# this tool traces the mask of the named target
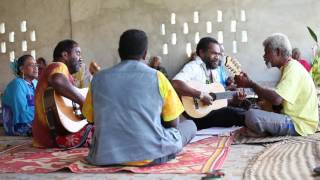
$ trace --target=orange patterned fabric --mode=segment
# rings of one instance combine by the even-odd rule
[[[67,67],[64,63],[58,62],[54,62],[47,66],[47,67],[42,73],[39,79],[35,94],[35,117],[32,128],[33,138],[33,145],[36,147],[45,148],[54,147],[54,143],[50,134],[44,106],[43,98],[45,90],[48,88],[49,84],[48,85],[48,80],[53,74],[60,73],[66,76],[69,80],[69,81],[73,83],[73,79],[69,72]]]

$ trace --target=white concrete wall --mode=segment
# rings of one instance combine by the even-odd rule
[[[119,61],[117,50],[119,37],[124,30],[131,28],[143,29],[149,35],[149,55],[159,55],[163,57],[163,63],[172,77],[186,61],[185,44],[190,41],[195,49],[194,33],[199,32],[201,37],[206,36],[217,37],[216,32],[220,30],[224,31],[224,43],[227,53],[237,57],[242,64],[243,69],[256,81],[276,81],[279,75],[277,70],[266,71],[262,58],[263,52],[262,42],[270,33],[279,32],[287,34],[293,45],[300,48],[304,58],[311,59],[311,48],[314,43],[305,26],[310,25],[320,34],[320,10],[320,0],[201,0],[197,1],[191,0],[92,0],[13,0],[0,0],[0,22],[4,21],[9,25],[9,29],[16,29],[22,19],[27,19],[29,25],[37,31],[37,41],[31,44],[37,51],[37,56],[43,56],[51,61],[53,48],[58,41],[67,38],[72,38],[80,43],[85,61],[89,62],[94,59],[105,68],[110,67]],[[0,91],[5,85],[12,77],[8,68],[8,54],[0,54]],[[230,19],[235,19],[239,21],[237,25],[237,33],[230,33]],[[206,34],[205,22],[210,20],[213,24],[213,33]],[[248,43],[241,43],[241,30],[248,30]],[[216,23],[217,9],[223,10],[223,23]],[[182,25],[185,21],[189,23],[189,35],[182,34]],[[238,40],[238,54],[232,54],[232,40]],[[162,43],[169,43],[169,55],[162,55]],[[199,11],[200,21],[197,25],[193,23],[193,11]],[[240,9],[246,10],[247,22],[240,22]],[[177,33],[177,45],[171,45],[170,33]],[[162,23],[166,24],[167,36],[160,35],[160,27]],[[176,25],[170,25],[170,16],[172,12],[176,13]],[[7,39],[0,33],[0,40]],[[16,37],[16,40],[20,40],[24,37]],[[20,43],[13,49],[19,49]],[[22,51],[16,54],[21,55]]]
[[[6,34],[0,34],[0,41],[7,41],[7,54],[0,53],[0,91],[3,91],[7,83],[14,77],[10,68],[9,55],[10,50],[14,50],[17,57],[30,52],[32,49],[36,49],[36,56],[40,57],[41,56],[51,62],[53,52],[53,48],[60,39],[69,38],[71,33],[71,25],[69,6],[69,1],[63,0],[0,0],[0,22],[6,22]],[[23,19],[27,21],[27,32],[24,33],[20,31],[20,23]],[[22,52],[21,47],[21,40],[28,40],[28,52]],[[15,31],[15,42],[13,43],[8,42],[8,35],[10,31]],[[29,34],[31,30],[36,30],[36,42],[31,42]]]

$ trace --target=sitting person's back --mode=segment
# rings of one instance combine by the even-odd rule
[[[152,69],[140,61],[145,57],[147,50],[147,37],[143,31],[135,30],[129,30],[121,34],[119,52],[121,59],[121,63],[109,69],[101,71],[95,75],[92,81],[90,89],[83,107],[84,114],[89,120],[93,118],[96,126],[92,144],[87,160],[92,164],[99,165],[126,164],[127,165],[149,165],[163,163],[173,158],[194,135],[196,130],[195,124],[190,121],[185,121],[179,124],[177,118],[184,110],[182,105],[178,97],[169,82],[161,72]]]
[[[24,55],[19,58],[14,66],[14,70],[17,77],[8,84],[4,92],[2,103],[3,103],[3,119],[4,127],[6,135],[29,136],[31,135],[31,128],[34,117],[34,112],[35,108],[34,103],[34,92],[37,85],[37,79],[38,71],[36,62],[31,55]]]

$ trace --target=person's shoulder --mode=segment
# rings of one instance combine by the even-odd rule
[[[61,62],[54,62],[50,63],[47,67],[48,68],[54,68],[63,67],[67,68],[66,64],[65,64]]]
[[[201,63],[200,61],[194,60],[192,61],[191,61],[185,64],[184,67],[185,68],[191,68],[200,67]]]
[[[22,84],[24,80],[24,79],[18,77],[14,79],[8,84],[11,85],[15,85]]]
[[[23,85],[23,81],[25,81],[21,78],[18,77],[10,81],[6,87],[6,90],[9,91],[13,90],[22,89],[18,87],[21,87]]]
[[[290,76],[299,77],[309,76],[309,74],[305,71],[305,67],[298,61],[294,60],[290,60],[286,66],[284,68],[283,73],[286,74],[290,74]]]
[[[296,68],[301,67],[301,65],[299,61],[294,60],[290,60],[287,65],[288,66],[284,66],[289,69],[290,68],[291,69],[292,68]]]
[[[45,73],[49,76],[56,73],[61,73],[67,76],[69,75],[69,71],[67,65],[61,62],[53,62],[51,63],[46,67],[44,71],[45,71]]]

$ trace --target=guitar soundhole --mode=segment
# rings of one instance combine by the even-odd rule
[[[197,99],[195,98],[193,98],[194,103],[195,107],[195,109],[199,109],[199,104]]]

